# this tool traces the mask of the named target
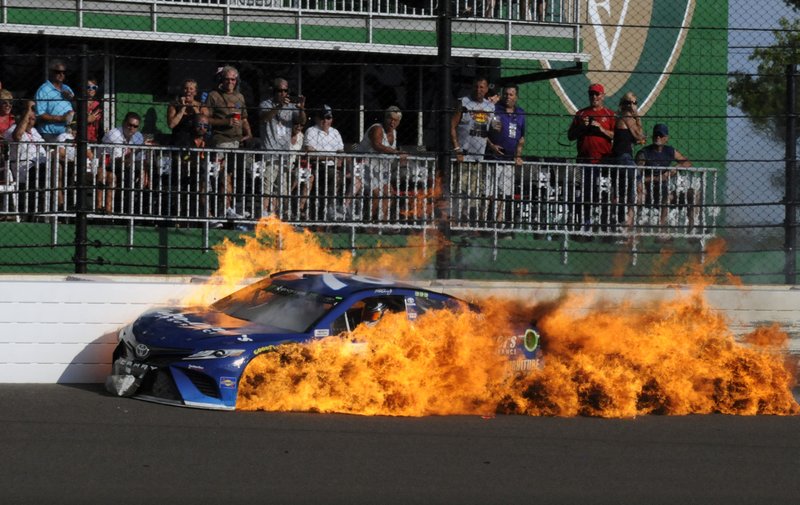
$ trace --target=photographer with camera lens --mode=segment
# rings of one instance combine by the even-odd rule
[[[259,109],[261,143],[264,151],[274,151],[264,159],[266,169],[263,181],[265,198],[263,216],[269,212],[276,213],[279,202],[277,195],[284,194],[287,187],[288,163],[290,157],[292,128],[294,124],[306,125],[307,117],[305,106],[305,97],[301,95],[293,98],[290,94],[289,82],[282,78],[276,78],[273,82],[272,97],[261,102]]]

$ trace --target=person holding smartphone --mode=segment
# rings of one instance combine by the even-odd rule
[[[167,122],[169,127],[172,131],[172,145],[180,145],[193,136],[194,130],[193,121],[195,116],[200,112],[202,104],[197,100],[197,83],[193,78],[188,78],[183,81],[181,94],[176,97],[174,101],[169,104],[167,110]]]

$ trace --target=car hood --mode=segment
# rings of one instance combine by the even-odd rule
[[[151,310],[140,316],[133,324],[133,331],[138,342],[169,347],[192,347],[209,343],[213,341],[251,340],[268,341],[283,341],[302,337],[297,334],[287,334],[286,330],[257,324],[230,316],[224,313],[205,308],[182,309],[178,308],[163,308]]]

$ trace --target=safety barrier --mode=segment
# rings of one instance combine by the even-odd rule
[[[0,276],[0,383],[101,383],[110,371],[111,354],[117,342],[116,331],[153,306],[180,305],[182,299],[197,291],[201,279],[178,277],[84,276],[52,277],[36,276]],[[567,290],[578,295],[580,302],[569,310],[581,315],[598,299],[619,303],[629,300],[638,301],[666,299],[688,295],[694,288],[687,286],[644,284],[492,282],[460,281],[413,281],[418,285],[471,300],[489,296],[543,302],[558,299]],[[787,286],[708,286],[704,292],[709,305],[724,313],[733,334],[740,337],[760,326],[777,324],[790,335],[787,352],[800,356],[800,319],[796,309],[800,301],[800,291]],[[634,303],[627,310],[637,310]]]

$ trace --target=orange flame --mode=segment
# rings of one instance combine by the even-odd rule
[[[410,236],[405,247],[393,250],[381,248],[380,244],[357,258],[349,251],[333,252],[321,244],[319,238],[307,229],[298,230],[274,217],[260,219],[253,234],[239,236],[245,242],[240,245],[226,239],[214,249],[218,255],[219,268],[212,276],[212,280],[182,301],[186,305],[207,305],[241,287],[242,282],[250,278],[268,275],[276,271],[299,269],[320,269],[334,271],[358,271],[365,274],[386,276],[407,277],[412,270],[421,268],[431,259],[440,241],[435,233],[426,239],[422,236]]]
[[[248,410],[310,411],[403,416],[510,413],[533,415],[628,417],[652,413],[679,415],[692,413],[761,414],[791,415],[800,413],[800,408],[792,395],[796,371],[786,360],[787,335],[775,325],[758,329],[737,343],[722,315],[709,308],[703,297],[703,266],[686,267],[685,275],[698,284],[694,293],[674,300],[639,304],[598,302],[591,304],[573,294],[541,304],[492,299],[483,302],[481,313],[428,312],[412,323],[402,314],[386,315],[376,327],[359,326],[349,338],[331,337],[300,345],[285,345],[254,358],[243,374],[237,408]],[[412,237],[407,248],[387,252],[379,247],[356,258],[349,252],[334,253],[324,247],[316,236],[271,218],[260,222],[253,236],[243,236],[242,246],[227,240],[217,248],[220,266],[214,283],[192,300],[201,304],[233,290],[245,279],[287,269],[358,270],[365,273],[403,277],[430,261],[441,240]],[[543,334],[543,366],[524,375],[510,374],[507,359],[497,351],[504,339],[525,327],[534,320]],[[710,249],[712,258],[724,253],[724,243],[715,243]]]
[[[630,304],[595,304],[585,315],[575,316],[583,302],[573,295],[539,306],[526,306],[516,301],[486,300],[481,314],[440,312],[426,314],[412,324],[400,313],[372,328],[357,328],[351,340],[333,337],[307,345],[290,345],[254,358],[241,380],[238,408],[248,410],[316,411],[371,415],[423,416],[428,415],[512,413],[531,415],[630,417],[651,413],[677,415],[699,413],[798,415],[800,408],[790,392],[796,380],[782,353],[774,351],[785,346],[788,336],[776,327],[758,329],[748,346],[736,342],[722,316],[711,310],[697,293],[682,299],[636,307]],[[498,354],[497,340],[528,319],[537,318],[543,335],[544,366],[525,375],[510,375],[506,358]]]

